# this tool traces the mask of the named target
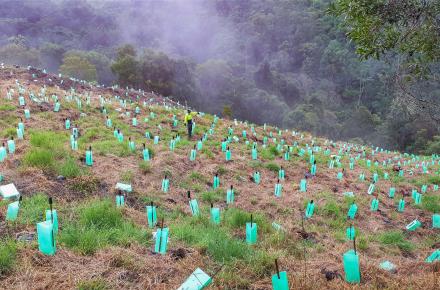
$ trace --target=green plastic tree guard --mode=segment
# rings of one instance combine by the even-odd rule
[[[251,157],[252,155],[252,160],[256,160],[258,159],[258,155],[257,150],[258,149],[254,148],[252,150]]]
[[[404,212],[405,207],[405,203],[404,199],[400,199],[398,205],[398,211],[400,212]]]
[[[249,222],[251,223],[246,223],[246,242],[251,245],[256,244],[257,240],[257,224],[254,222]]]
[[[136,118],[132,118],[132,126],[136,127],[137,125],[137,119]]]
[[[218,208],[212,207],[210,212],[211,216],[211,221],[215,224],[220,224],[220,209]]]
[[[377,211],[378,209],[379,204],[379,200],[376,198],[372,200],[371,205],[371,211]]]
[[[315,176],[316,174],[316,164],[313,164],[311,167],[311,174]]]
[[[254,176],[254,182],[257,184],[261,183],[260,182],[260,174],[259,172],[255,172],[253,178]]]
[[[87,150],[86,153],[86,165],[88,166],[92,166],[93,164],[93,155],[91,150]]]
[[[307,180],[305,179],[301,179],[300,184],[300,192],[306,192],[307,190]]]
[[[59,112],[60,108],[60,103],[57,101],[54,105],[54,112]]]
[[[440,250],[438,249],[434,251],[431,255],[426,258],[425,262],[430,263],[437,262],[435,261],[440,261]]]
[[[46,210],[45,214],[46,218],[46,221],[51,221],[52,223],[52,213],[53,215],[53,230],[56,235],[58,232],[58,220],[57,211],[55,210]]]
[[[150,156],[149,151],[146,147],[144,150],[143,148],[143,160],[146,161],[150,161]]]
[[[282,185],[279,183],[275,184],[275,186],[274,193],[276,197],[280,197],[282,193]]]
[[[394,187],[390,187],[389,192],[389,196],[390,198],[394,198],[395,193],[396,189]]]
[[[432,218],[432,222],[433,228],[440,228],[440,214],[433,214]]]
[[[7,141],[8,148],[8,152],[9,154],[13,154],[15,151],[15,141],[12,139]]]
[[[199,213],[199,208],[198,203],[196,199],[191,199],[189,203],[192,215],[195,216],[199,216],[200,212]]]
[[[154,142],[153,140],[154,145],[157,145],[159,142],[159,136],[155,135],[157,136],[154,136]]]
[[[354,227],[352,226],[351,226],[346,229],[346,236],[349,241],[353,241],[356,235],[356,231]]]
[[[356,284],[360,283],[360,274],[359,261],[359,257],[355,251],[354,250],[350,250],[343,254],[343,263],[345,275],[345,280],[349,283]]]
[[[123,207],[125,204],[125,200],[123,195],[116,195],[116,206],[119,207]]]
[[[313,216],[315,205],[313,201],[314,200],[310,201],[307,205],[305,213],[305,217],[307,218],[311,218]]]
[[[152,205],[148,205],[150,206],[146,206],[146,211],[148,223],[149,227],[152,228],[157,224],[157,215],[156,206]]]
[[[17,218],[19,210],[19,201],[16,201],[9,204],[8,205],[6,216],[6,220],[9,221],[15,221]]]
[[[369,186],[368,190],[368,194],[370,195],[374,192],[375,186],[374,182],[373,184],[372,182]]]
[[[289,290],[287,274],[285,271],[283,271],[272,275],[272,289],[275,290]]]
[[[65,121],[65,128],[66,130],[70,130],[70,125],[71,127],[70,121],[71,120],[67,119]]]
[[[122,133],[123,132],[119,132],[117,136],[118,140],[118,142],[122,143],[124,139],[124,137]]]
[[[226,200],[227,204],[233,204],[234,202],[234,190],[232,189],[228,189],[227,192],[226,196]]]
[[[225,159],[226,157],[226,161],[230,161],[231,159],[231,151],[228,149],[227,148]]]
[[[162,186],[161,188],[164,193],[167,193],[169,188],[169,179],[165,177],[162,181]]]
[[[192,148],[190,156],[190,161],[195,161],[197,152],[194,148],[193,150]]]
[[[212,282],[212,278],[199,268],[197,268],[187,279],[177,290],[201,290],[205,288],[211,284]]]
[[[337,174],[337,178],[338,180],[342,180],[343,178],[343,173],[342,172],[338,172]]]
[[[278,178],[282,180],[285,179],[285,170],[281,168],[279,171]]]
[[[136,147],[134,141],[129,141],[128,145],[129,149],[129,150],[134,151],[135,151]]]
[[[16,131],[17,135],[17,139],[22,140],[24,138],[23,131],[19,128],[17,128]]]
[[[167,228],[158,228],[156,234],[155,248],[154,249],[156,253],[165,254],[167,250],[167,248],[169,229]]]
[[[421,226],[421,222],[416,219],[406,226],[406,229],[409,231],[414,231]]]
[[[25,117],[26,119],[30,119],[30,113],[29,109],[25,109],[24,111]]]
[[[422,194],[418,193],[416,193],[414,197],[415,204],[418,205],[422,202]]]
[[[348,213],[349,214],[347,214],[350,219],[354,219],[355,216],[358,208],[356,204],[353,203],[350,207]]]
[[[218,175],[216,174],[213,179],[213,189],[217,189],[218,188],[220,184],[220,180]]]
[[[121,183],[118,182],[115,187],[115,189],[127,192],[132,192],[132,188],[131,184],[127,184]]]
[[[39,251],[46,255],[54,255],[56,251],[56,248],[55,237],[53,229],[53,225],[51,221],[45,221],[43,222],[37,223],[37,233],[38,239]]]
[[[25,106],[25,100],[23,96],[19,96],[19,106]]]

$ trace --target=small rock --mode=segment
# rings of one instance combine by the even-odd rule
[[[16,234],[16,240],[19,241],[28,243],[32,242],[35,238],[35,232],[21,232]]]
[[[385,262],[380,263],[380,268],[387,271],[391,273],[395,273],[397,272],[396,267],[394,264],[388,261],[383,261]]]
[[[179,249],[172,250],[170,251],[171,255],[171,258],[172,256],[175,260],[179,260],[182,259],[186,257],[186,250],[182,248],[177,248]]]
[[[57,175],[57,180],[60,181],[67,179],[63,176],[61,175],[59,175],[58,177]]]

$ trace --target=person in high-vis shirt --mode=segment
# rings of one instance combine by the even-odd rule
[[[192,111],[188,109],[186,115],[185,113],[184,121],[185,125],[187,125],[188,134],[188,138],[191,138],[192,134],[192,130],[193,122],[192,120],[193,116],[197,115],[197,113],[195,112],[190,112]]]

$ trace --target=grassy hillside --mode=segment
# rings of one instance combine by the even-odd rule
[[[346,236],[346,229],[352,224],[356,231],[356,248],[360,259],[361,287],[396,289],[403,287],[414,289],[436,289],[439,284],[439,269],[424,261],[440,244],[439,229],[432,229],[432,215],[440,210],[440,196],[436,186],[440,185],[438,156],[416,156],[328,140],[295,131],[281,131],[271,126],[260,127],[240,121],[232,121],[201,113],[194,117],[196,125],[193,138],[188,140],[183,122],[184,109],[176,103],[157,96],[116,88],[97,88],[85,83],[45,74],[40,71],[6,67],[0,70],[0,139],[5,142],[13,135],[17,150],[0,163],[1,185],[13,182],[23,197],[17,221],[5,222],[8,201],[1,202],[0,289],[177,289],[198,266],[214,278],[210,289],[271,289],[271,276],[276,272],[274,262],[277,258],[281,271],[287,271],[290,289],[345,289],[351,287],[344,280],[342,255],[354,245]],[[36,237],[36,223],[43,220],[44,211],[49,208],[48,197],[52,197],[58,214],[60,231],[56,236],[57,251],[53,257],[39,253]],[[157,207],[157,216],[169,230],[168,252],[164,255],[154,253],[152,233],[157,229],[149,227],[145,207],[153,202]],[[125,207],[115,207],[115,185],[119,182],[131,184],[133,191],[125,194]],[[255,245],[246,244],[246,223],[250,222],[251,217],[258,226],[258,239]],[[79,131],[78,150],[71,150],[70,137],[73,131],[64,129],[66,117]],[[221,209],[221,223],[217,225],[210,221],[210,204]],[[200,216],[192,216],[187,191],[199,202]],[[279,181],[282,186],[281,196],[277,197],[273,193],[281,167],[285,172],[285,178]],[[226,161],[226,153],[222,151],[222,141],[230,136],[231,161]],[[379,264],[386,260],[396,265],[397,272],[393,273],[380,269]],[[423,225],[415,231],[406,231],[405,226],[417,218]],[[313,216],[304,220],[306,206],[312,199],[315,206]],[[17,139],[16,129],[21,117],[24,125],[24,140]],[[93,166],[85,165],[85,153],[90,145],[93,153]],[[191,151],[202,138],[202,146],[193,162],[189,159]],[[347,218],[347,211],[354,202],[359,208],[353,220]],[[226,204],[226,192],[233,185],[235,199],[233,203]],[[144,161],[142,155],[143,142],[149,150],[151,161]],[[422,203],[416,205],[411,190],[422,193]],[[406,203],[404,212],[398,212],[396,206],[403,195]],[[316,176],[310,175],[311,154],[316,161]],[[300,181],[308,175],[306,192],[300,191]],[[169,180],[169,190],[164,192],[161,185],[165,175]],[[121,143],[114,135],[114,127],[125,135]],[[376,173],[377,180],[373,194],[367,193]],[[375,195],[379,201],[378,211],[370,210]],[[171,151],[169,142],[178,135],[180,139]],[[216,173],[221,181],[219,187],[214,188],[213,181]],[[256,144],[258,159],[252,160],[252,148]],[[252,176],[260,171],[261,180],[258,185]],[[57,98],[61,105],[58,113],[53,110]],[[390,186],[397,190],[393,199],[389,197]],[[403,176],[393,169],[400,162]],[[25,98],[25,106],[19,106],[19,95]],[[112,120],[112,127],[106,126],[106,117]],[[135,143],[135,149],[129,148],[129,138]],[[30,119],[25,118],[25,109],[30,110]],[[154,136],[159,136],[158,144],[154,144]],[[133,126],[133,116],[138,122]]]

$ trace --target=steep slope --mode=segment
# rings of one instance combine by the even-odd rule
[[[83,289],[176,289],[198,266],[213,277],[212,289],[271,289],[271,277],[275,272],[274,259],[278,258],[280,270],[287,271],[290,289],[346,289],[349,284],[344,281],[342,255],[354,245],[346,236],[346,229],[352,224],[356,230],[356,243],[360,261],[362,287],[400,288],[402,284],[415,289],[436,289],[440,272],[424,261],[440,244],[439,229],[432,229],[432,214],[440,209],[438,156],[422,157],[328,140],[293,131],[281,130],[270,126],[258,127],[244,122],[227,120],[200,113],[194,118],[196,125],[193,138],[188,141],[183,123],[184,110],[176,103],[161,97],[137,91],[114,88],[101,88],[82,82],[45,74],[39,70],[6,67],[0,70],[0,130],[2,141],[15,137],[16,151],[0,163],[0,174],[5,177],[1,184],[14,183],[23,198],[16,222],[5,221],[8,201],[2,201],[0,233],[3,238],[0,251],[11,259],[2,258],[0,287],[7,289],[67,289],[77,287]],[[56,237],[58,250],[54,256],[45,256],[39,252],[36,237],[36,223],[41,221],[50,195],[58,214],[60,230]],[[162,219],[170,231],[167,254],[154,254],[152,234],[156,229],[149,228],[145,207],[152,202],[157,206],[159,225]],[[125,206],[115,208],[115,185],[119,182],[132,184],[133,191],[125,194]],[[255,245],[246,244],[245,227],[252,217],[258,226],[258,239]],[[221,225],[210,223],[209,211],[211,203],[221,211]],[[200,217],[192,217],[187,191],[199,202]],[[274,190],[282,166],[285,172],[281,196],[275,197]],[[397,266],[396,274],[379,269],[379,263],[388,260]],[[72,128],[79,128],[78,150],[71,150]],[[222,141],[230,138],[231,161],[226,161],[226,153],[222,151]],[[312,199],[315,206],[314,215],[303,220],[305,207]],[[423,225],[412,233],[404,228],[416,218]],[[359,208],[354,219],[347,219],[347,211],[354,201]],[[93,166],[85,166],[85,153],[91,145],[93,154]],[[22,117],[24,128],[24,140],[17,140],[16,128]],[[232,185],[236,199],[231,204],[226,204],[226,193]],[[198,140],[203,140],[194,162],[189,157]],[[404,212],[397,212],[397,204],[403,195],[406,202]],[[412,189],[422,193],[422,203],[415,204]],[[161,182],[165,175],[169,178],[169,191],[163,192]],[[148,148],[151,160],[143,161],[142,143]],[[376,172],[378,180],[372,195],[367,193]],[[376,212],[369,209],[375,194],[380,206]],[[316,161],[316,176],[310,174],[311,154]],[[307,174],[307,191],[302,193],[299,184]],[[114,135],[115,128],[124,134],[124,139],[121,143]],[[216,173],[220,179],[220,187],[213,189],[213,179]],[[180,139],[170,151],[170,141],[178,135]],[[258,157],[252,161],[252,145],[257,147]],[[254,181],[253,174],[260,171],[261,180],[259,184]],[[391,186],[397,188],[394,198],[388,197]],[[60,102],[60,112],[53,112],[56,100]],[[65,129],[65,118],[71,119],[70,130]],[[131,151],[128,141],[130,137],[136,148]],[[25,105],[19,105],[19,95],[24,97]],[[106,126],[106,116],[113,121],[111,126]],[[25,119],[25,109],[29,109],[30,117]],[[401,177],[395,167],[401,165]],[[346,192],[353,192],[354,197],[348,197]],[[156,145],[154,136],[160,136]]]

